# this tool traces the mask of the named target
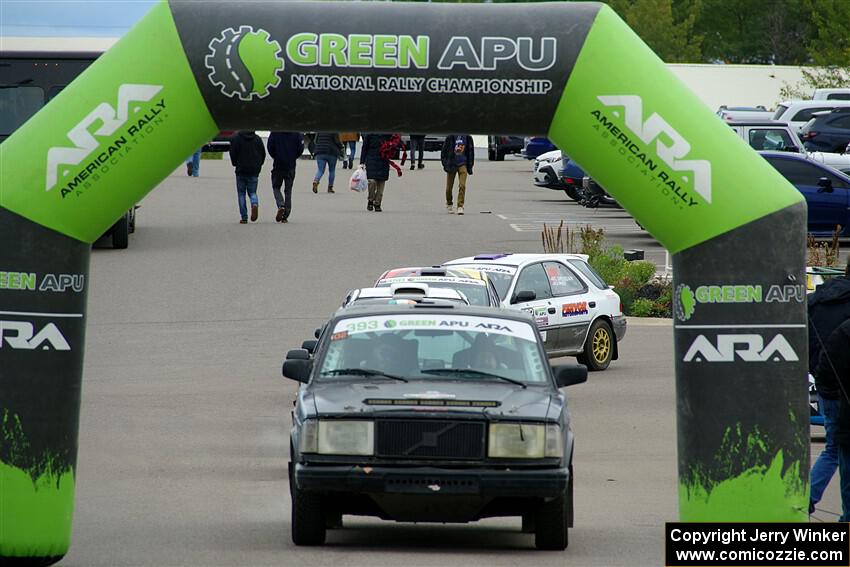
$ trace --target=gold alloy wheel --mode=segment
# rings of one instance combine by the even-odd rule
[[[606,328],[603,326],[596,330],[593,336],[592,343],[592,353],[596,361],[600,363],[604,363],[610,355],[611,351],[611,339],[610,334]]]

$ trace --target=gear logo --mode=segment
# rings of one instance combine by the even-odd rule
[[[690,319],[694,312],[696,303],[696,299],[694,294],[690,287],[686,284],[680,284],[676,290],[675,305],[677,318],[681,321],[686,321]]]
[[[231,28],[224,30],[219,37],[212,39],[209,45],[209,53],[205,59],[205,65],[209,72],[208,77],[212,84],[220,89],[221,93],[231,98],[237,97],[244,102],[264,98],[270,94],[271,89],[278,87],[281,81],[280,75],[284,67],[284,59],[280,56],[282,49],[278,41],[271,39],[268,31],[241,25],[238,30]]]

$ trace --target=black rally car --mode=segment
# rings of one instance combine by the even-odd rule
[[[376,516],[386,520],[421,522],[468,522],[495,516],[522,516],[524,531],[533,532],[538,549],[565,549],[568,544],[568,531],[573,519],[573,438],[565,398],[558,388],[587,380],[585,366],[550,366],[533,319],[528,314],[445,303],[354,307],[338,311],[325,326],[314,359],[303,348],[288,352],[282,374],[301,383],[293,412],[289,474],[292,503],[292,539],[298,545],[321,545],[325,540],[327,528],[342,527],[342,515]]]

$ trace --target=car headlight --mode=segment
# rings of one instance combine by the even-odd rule
[[[556,424],[545,425],[510,423],[501,424],[497,423],[489,425],[489,441],[488,456],[492,458],[502,458],[537,459],[547,457],[563,457],[563,443],[560,426]]]
[[[307,420],[304,425],[301,432],[300,447],[301,452],[334,455],[374,455],[374,422],[361,420],[352,421],[346,420]]]

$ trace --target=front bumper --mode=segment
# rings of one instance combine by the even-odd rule
[[[627,326],[627,321],[625,315],[618,316],[612,316],[613,329],[618,342],[622,340],[626,334]]]
[[[312,492],[333,493],[382,494],[448,494],[505,497],[551,498],[563,493],[569,480],[569,469],[563,468],[531,469],[527,470],[455,469],[432,467],[406,467],[343,465],[314,465],[297,463],[294,472],[295,482],[299,489]]]

